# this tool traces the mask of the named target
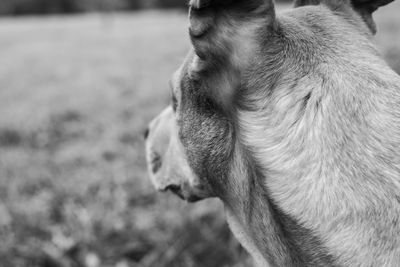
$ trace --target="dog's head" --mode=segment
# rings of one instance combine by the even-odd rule
[[[146,149],[149,172],[153,183],[158,190],[170,190],[186,200],[193,201],[209,197],[223,197],[229,192],[244,190],[239,185],[245,183],[245,177],[256,162],[252,158],[256,152],[252,148],[251,132],[256,128],[247,129],[248,121],[243,122],[242,112],[248,111],[255,113],[265,111],[273,98],[275,107],[268,111],[271,116],[269,123],[280,120],[280,116],[293,116],[281,110],[291,104],[285,102],[287,90],[279,92],[279,88],[285,87],[290,88],[296,99],[309,100],[310,94],[300,83],[310,83],[313,79],[303,79],[313,70],[315,65],[345,53],[351,54],[357,49],[369,49],[368,40],[375,29],[371,13],[391,0],[385,0],[297,0],[294,6],[319,5],[319,7],[300,8],[281,18],[276,16],[273,0],[191,0],[190,5],[190,36],[192,43],[192,49],[183,64],[171,79],[172,104],[150,123],[146,136]],[[367,44],[358,48],[344,36],[353,35],[355,39]],[[279,111],[275,119],[273,112]],[[310,89],[313,84],[306,84]],[[245,120],[252,120],[248,115]]]

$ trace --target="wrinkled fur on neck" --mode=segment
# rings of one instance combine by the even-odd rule
[[[244,177],[236,177],[245,192],[234,192],[241,196],[225,201],[231,223],[242,236],[238,237],[261,262],[265,259],[274,266],[325,266],[329,262],[333,265],[356,266],[393,266],[400,262],[400,232],[398,225],[400,218],[400,94],[400,79],[382,60],[369,40],[369,36],[355,27],[359,22],[348,23],[337,17],[324,7],[306,7],[299,11],[286,14],[278,18],[279,28],[272,40],[265,40],[258,54],[254,56],[253,67],[243,74],[247,81],[243,85],[243,93],[238,101],[241,107],[238,113],[238,141],[252,156],[259,174],[242,171],[249,166],[235,162],[233,173],[246,173]],[[287,230],[290,221],[316,238],[298,240],[300,236]],[[321,253],[316,252],[307,259],[307,253],[301,250],[301,246],[312,247],[316,244]],[[236,156],[246,162],[246,156],[238,149]]]

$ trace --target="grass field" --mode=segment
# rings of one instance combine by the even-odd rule
[[[186,34],[186,17],[183,13],[150,11],[144,13],[13,19],[0,19],[0,267],[96,267],[107,266],[126,267],[130,266],[151,267],[201,267],[246,266],[247,256],[231,235],[223,218],[223,210],[218,201],[210,200],[194,205],[185,204],[173,196],[155,193],[147,178],[141,136],[146,124],[169,102],[168,78],[182,60],[189,46]],[[376,41],[391,65],[400,73],[400,3],[396,2],[391,7],[382,10],[377,17],[380,32]]]

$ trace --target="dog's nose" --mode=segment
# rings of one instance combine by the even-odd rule
[[[144,139],[146,140],[148,138],[150,130],[148,129],[150,128],[146,128],[146,129],[143,134]]]

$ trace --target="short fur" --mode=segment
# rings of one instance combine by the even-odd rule
[[[155,186],[161,190],[170,189],[189,201],[216,196],[223,201],[232,231],[253,256],[259,266],[400,266],[400,77],[387,66],[370,40],[375,29],[371,13],[391,0],[297,0],[293,10],[276,16],[272,0],[193,0],[191,4],[190,33],[193,49],[172,80],[175,99],[174,110],[170,107],[151,123],[147,144],[149,171]]]

